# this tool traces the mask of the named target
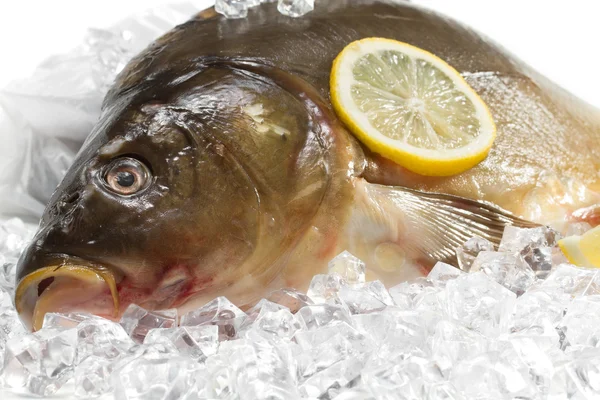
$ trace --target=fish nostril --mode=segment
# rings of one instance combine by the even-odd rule
[[[78,201],[80,197],[79,193],[75,192],[77,193],[73,193],[68,199],[64,200],[65,205],[70,204],[72,204]]]
[[[38,297],[40,297],[43,292],[51,285],[55,278],[54,277],[50,277],[41,281],[38,285]]]

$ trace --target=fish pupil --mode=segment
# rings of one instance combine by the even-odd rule
[[[119,186],[124,187],[131,187],[135,182],[135,177],[131,172],[123,171],[117,173],[117,182]]]

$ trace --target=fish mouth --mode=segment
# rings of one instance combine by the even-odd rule
[[[15,293],[15,303],[16,309],[21,319],[28,329],[36,331],[42,328],[45,315],[50,312],[66,312],[79,311],[78,306],[91,300],[103,294],[108,290],[112,299],[112,310],[104,310],[108,317],[118,318],[120,307],[119,293],[117,286],[117,275],[107,267],[78,260],[63,260],[55,264],[51,263],[28,274],[19,281]]]

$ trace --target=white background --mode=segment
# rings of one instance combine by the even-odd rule
[[[597,47],[600,36],[600,2],[593,0],[548,1],[534,0],[498,0],[492,1],[470,0],[414,0],[419,3],[443,12],[463,21],[497,41],[550,78],[600,108],[600,52]],[[105,27],[123,16],[164,3],[174,2],[170,0],[0,0],[0,87],[15,77],[26,76],[42,60],[50,54],[66,51],[79,43],[87,27]],[[196,3],[210,4],[212,0],[195,0]]]
[[[546,1],[524,0],[497,0],[493,1],[469,0],[414,0],[419,3],[443,12],[463,21],[497,41],[521,58],[564,87],[600,108],[600,54],[598,43],[600,36],[600,2],[594,0]],[[13,79],[27,76],[43,59],[52,54],[67,51],[79,43],[87,27],[104,27],[129,14],[172,1],[166,0],[0,0],[0,88]],[[0,392],[1,399],[21,398]],[[211,0],[194,0],[195,3],[211,4]]]

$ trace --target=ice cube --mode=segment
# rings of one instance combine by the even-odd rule
[[[237,333],[245,320],[246,314],[224,297],[218,297],[200,308],[189,312],[181,317],[181,326],[215,325],[219,327],[219,336],[220,340],[230,339],[236,337]]]
[[[594,283],[599,270],[593,269],[582,268],[567,264],[561,264],[549,274],[545,281],[542,283],[542,287],[546,289],[550,289],[554,288],[574,297],[585,293],[589,293],[590,288]]]
[[[557,367],[553,375],[549,399],[570,399],[579,400],[596,399],[600,398],[600,348],[584,348],[576,351],[569,355],[569,359],[557,363]]]
[[[471,268],[471,272],[476,272],[481,271],[495,281],[518,295],[524,293],[535,281],[535,274],[531,268],[523,261],[521,257],[509,253],[493,252],[484,251],[479,254],[473,263]]]
[[[300,394],[304,397],[319,398],[330,398],[328,394],[328,390],[334,390],[345,387],[351,384],[360,374],[363,364],[362,362],[354,358],[349,359],[337,362],[330,367],[320,371],[312,376],[302,383],[299,387]]]
[[[366,288],[352,287],[343,287],[340,291],[339,296],[342,301],[348,308],[352,314],[358,314],[371,312],[384,309],[387,305]]]
[[[494,245],[489,241],[481,237],[475,236],[456,249],[456,254],[460,269],[464,271],[470,271],[471,266],[473,262],[479,253],[483,251],[494,251]]]
[[[278,11],[284,15],[295,18],[300,17],[310,12],[314,9],[314,0],[278,0]]]
[[[555,256],[560,252],[555,252],[553,247],[539,247],[532,245],[527,245],[520,253],[523,259],[530,267],[538,278],[544,278],[548,276],[554,265]]]
[[[441,262],[437,262],[433,268],[429,273],[426,279],[434,285],[434,286],[442,288],[446,286],[447,281],[454,279],[465,273],[451,265]]]
[[[422,357],[409,355],[405,359],[394,362],[386,362],[376,365],[367,365],[362,373],[362,381],[372,394],[376,394],[378,398],[392,399],[397,397],[400,392],[405,399],[416,399],[423,398],[425,390],[426,376],[431,362]]]
[[[344,390],[339,393],[333,397],[333,400],[376,400],[376,397],[371,394],[366,388],[355,387],[350,389]]]
[[[33,334],[22,337],[16,337],[9,340],[6,345],[6,352],[5,367],[3,372],[4,382],[7,387],[24,390],[25,392],[41,396],[48,396],[54,393],[64,385],[73,375],[73,366],[75,361],[77,341],[77,331],[73,329],[64,330],[52,329],[45,329]]]
[[[328,274],[336,274],[342,277],[347,282],[351,284],[360,283],[365,283],[366,268],[366,264],[362,261],[347,251],[344,251],[331,260],[328,265]]]
[[[318,303],[324,303],[336,296],[342,286],[347,285],[347,282],[342,277],[337,274],[320,274],[314,276],[307,291],[307,296],[315,302]]]
[[[202,379],[202,365],[190,358],[169,354],[151,353],[138,356],[121,365],[112,372],[111,381],[115,391],[115,399],[166,399],[195,398],[198,389],[196,383],[198,379]]]
[[[486,352],[492,343],[484,336],[472,330],[466,328],[450,321],[440,321],[435,327],[435,332],[431,342],[432,356],[436,360],[442,371],[447,378],[452,368],[461,362],[477,356]]]
[[[284,288],[272,292],[268,295],[267,300],[284,306],[288,308],[292,313],[296,313],[299,309],[307,305],[313,304],[312,300],[311,300],[303,293],[294,289]]]
[[[426,339],[428,335],[424,323],[429,320],[421,313],[414,311],[407,311],[393,307],[389,307],[381,311],[367,314],[353,315],[352,320],[358,330],[371,338],[376,343],[387,351],[391,351],[395,348],[404,348],[408,349],[418,347],[424,347]],[[386,357],[390,356],[389,352]]]
[[[107,359],[114,359],[124,354],[130,350],[134,344],[133,341],[120,324],[98,317],[94,317],[83,320],[77,327],[77,362],[81,362],[85,357],[93,355]]]
[[[299,310],[297,314],[298,318],[303,321],[304,324],[308,330],[312,330],[329,325],[331,325],[342,322],[346,322],[350,325],[352,324],[350,316],[347,309],[339,306],[326,304],[320,304],[316,305],[312,305],[306,306]]]
[[[283,309],[273,312],[269,312],[261,313],[254,323],[253,329],[260,332],[262,336],[269,339],[274,342],[285,341],[289,341],[294,335],[298,331],[305,328],[303,321],[298,318],[287,309]]]
[[[46,313],[44,317],[43,324],[43,328],[73,328],[86,319],[95,318],[92,314],[84,313],[80,313],[75,312],[66,314],[60,313]]]
[[[534,228],[520,228],[513,226],[507,226],[504,231],[502,239],[499,247],[499,251],[503,252],[520,253],[526,246],[539,247],[554,247],[562,237],[557,231],[545,226]]]
[[[502,358],[507,364],[520,371],[529,378],[528,386],[532,386],[538,393],[543,394],[548,393],[554,371],[553,363],[549,356],[536,338],[513,336],[509,336],[507,341],[502,341],[497,345]]]
[[[145,339],[143,344],[155,344],[167,341],[176,347],[180,354],[191,358],[195,360],[205,360],[207,356],[210,356],[216,353],[218,346],[218,326],[214,325],[206,325],[202,326],[195,326],[172,328],[163,328],[151,329]]]
[[[248,0],[216,0],[215,5],[215,11],[223,15],[228,18],[233,19],[243,18],[247,17],[249,4]]]
[[[440,289],[436,287],[424,277],[420,277],[411,281],[402,283],[391,288],[390,288],[389,292],[395,304],[401,308],[406,309],[414,309],[417,303],[421,298],[430,294],[438,293]]]
[[[581,346],[600,347],[600,295],[595,295],[577,298],[570,304],[564,317],[559,324],[566,336],[570,345],[577,346]]]
[[[572,381],[585,398],[590,399],[600,398],[600,349],[594,348],[574,355],[573,361],[565,365],[567,373]]]
[[[295,333],[295,341],[300,345],[302,349],[306,350],[317,347],[328,340],[336,334],[340,334],[344,336],[350,336],[358,331],[349,324],[345,322],[337,322],[339,323],[334,323],[308,331],[300,331]]]
[[[446,287],[447,311],[449,316],[464,326],[477,332],[489,336],[495,336],[507,331],[508,326],[516,298],[515,294],[497,283],[481,272],[467,274],[449,282]]]
[[[468,400],[449,382],[443,382],[439,383],[432,384],[428,389],[427,396],[427,400]]]
[[[114,365],[112,361],[98,356],[89,356],[82,361],[75,369],[75,376],[74,381],[75,391],[75,395],[80,398],[94,398],[113,391],[110,378]]]
[[[521,369],[509,364],[499,357],[499,354],[495,352],[489,352],[462,362],[453,368],[450,375],[450,382],[468,399],[478,398],[483,392],[490,399],[536,398],[537,388],[533,385],[528,376],[526,370]]]
[[[134,304],[131,304],[125,311],[121,318],[120,323],[128,334],[137,342],[141,344],[149,330],[156,328],[167,328],[176,326],[177,322],[177,310],[173,309],[169,310],[151,311],[145,309]]]

